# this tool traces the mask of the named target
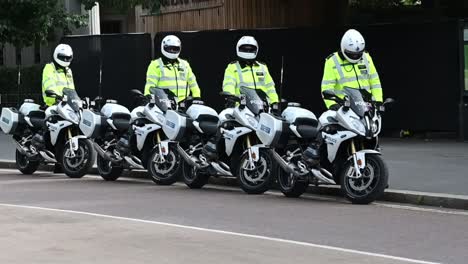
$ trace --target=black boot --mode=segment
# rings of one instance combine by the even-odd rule
[[[213,161],[218,159],[217,146],[216,142],[214,142],[208,141],[204,146],[202,152],[202,153],[209,161]]]
[[[313,167],[319,165],[320,161],[320,157],[319,146],[315,144],[312,144],[303,152],[302,157],[303,159],[308,165]]]

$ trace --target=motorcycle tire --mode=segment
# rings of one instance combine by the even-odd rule
[[[41,162],[37,161],[33,161],[29,160],[27,156],[23,154],[22,154],[17,150],[16,149],[15,162],[16,168],[22,173],[26,175],[30,175],[34,173],[38,168]]]
[[[262,194],[271,188],[275,178],[275,174],[277,171],[276,167],[277,165],[273,160],[267,151],[263,150],[259,150],[259,160],[255,164],[256,170],[255,174],[260,170],[261,174],[259,178],[258,175],[249,175],[248,174],[247,170],[243,168],[248,162],[249,156],[248,151],[246,151],[241,155],[239,163],[237,167],[235,167],[235,174],[238,180],[240,186],[243,191],[248,194]],[[255,179],[251,177],[254,176]]]
[[[150,157],[147,162],[147,168],[150,176],[154,183],[161,185],[171,185],[179,180],[182,169],[180,158],[179,156],[172,147],[169,147],[169,153],[165,158],[165,162],[161,164],[158,164],[153,160],[158,159],[159,154],[159,150],[157,146],[152,150]]]
[[[278,186],[279,190],[283,193],[283,195],[289,198],[296,198],[300,197],[303,193],[305,193],[309,185],[309,182],[305,179],[298,179],[297,177],[293,177],[296,179],[292,179],[293,176],[290,175],[282,169],[278,167],[278,177],[277,175]]]
[[[191,189],[200,189],[205,185],[207,184],[210,177],[210,175],[199,170],[189,165],[188,163],[184,162],[182,170],[183,178],[185,184]]]
[[[97,159],[97,168],[100,175],[105,181],[116,181],[121,175],[123,171],[123,168],[118,166],[113,166],[112,162],[106,160],[100,156],[98,154]]]
[[[363,176],[358,179],[349,178],[347,175],[353,168],[353,160],[351,159],[346,162],[340,173],[341,190],[345,197],[354,204],[367,204],[371,203],[383,195],[385,189],[388,183],[388,168],[381,156],[374,154],[366,155],[366,166],[364,169]]]
[[[66,142],[60,156],[63,169],[64,173],[70,178],[81,178],[89,172],[95,162],[96,158],[96,153],[93,146],[92,142],[88,139],[78,139],[78,148],[75,154],[76,156],[72,158],[67,157],[70,153],[70,146],[69,148],[70,141]]]

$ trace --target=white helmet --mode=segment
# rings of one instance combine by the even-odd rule
[[[179,38],[173,35],[168,35],[162,40],[161,45],[161,51],[164,56],[169,59],[173,60],[178,58],[180,54],[181,50],[181,42]]]
[[[55,48],[53,56],[54,60],[57,64],[58,64],[63,67],[68,67],[70,64],[73,58],[73,53],[72,49],[69,45],[65,44],[60,44]]]
[[[344,57],[351,63],[356,63],[361,59],[364,52],[365,46],[365,41],[363,37],[357,30],[353,29],[349,29],[343,36],[341,42],[341,51]]]
[[[250,36],[244,36],[238,41],[236,49],[237,53],[237,56],[243,59],[249,60],[253,60],[256,59],[258,52],[258,48],[259,50],[258,44],[254,37]]]

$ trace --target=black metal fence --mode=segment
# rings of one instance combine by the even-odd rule
[[[72,69],[80,96],[112,98],[127,106],[132,103],[128,90],[135,89],[143,90],[147,67],[152,59],[151,52],[153,43],[156,57],[159,57],[161,39],[168,34],[175,34],[181,38],[183,45],[181,57],[189,60],[202,90],[203,99],[218,110],[222,109],[223,103],[219,94],[225,69],[230,62],[236,59],[235,46],[238,39],[244,35],[254,35],[260,43],[259,60],[266,62],[277,85],[277,89],[283,98],[301,103],[318,115],[325,110],[321,97],[320,90],[324,61],[327,56],[338,49],[344,28],[296,28],[292,29],[233,30],[189,32],[167,32],[157,34],[152,42],[150,34],[126,34],[65,37],[62,41],[71,45],[75,53]],[[356,28],[365,35],[368,50],[373,57],[381,78],[385,97],[393,97],[398,102],[385,114],[384,127],[386,132],[403,129],[430,131],[449,131],[456,132],[462,126],[461,119],[462,88],[463,73],[461,69],[463,61],[460,36],[462,28],[459,21],[430,22],[429,23],[374,25]],[[282,87],[280,83],[280,75],[282,67],[284,75]]]

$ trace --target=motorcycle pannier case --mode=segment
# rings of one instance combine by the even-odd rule
[[[84,135],[89,138],[96,138],[100,136],[101,135],[103,135],[105,127],[105,119],[101,114],[88,109],[85,109],[82,113],[82,117],[79,126]]]
[[[261,113],[257,131],[257,135],[264,145],[270,146],[277,147],[287,141],[287,124],[281,119],[270,114],[265,113]]]
[[[23,120],[23,115],[19,113],[17,109],[13,108],[3,108],[1,113],[0,120],[0,126],[3,132],[7,134],[14,134],[16,131],[20,122]]]
[[[166,119],[163,128],[163,130],[166,135],[170,140],[179,141],[182,139],[185,133],[187,126],[187,116],[173,110],[168,110],[166,113]]]

